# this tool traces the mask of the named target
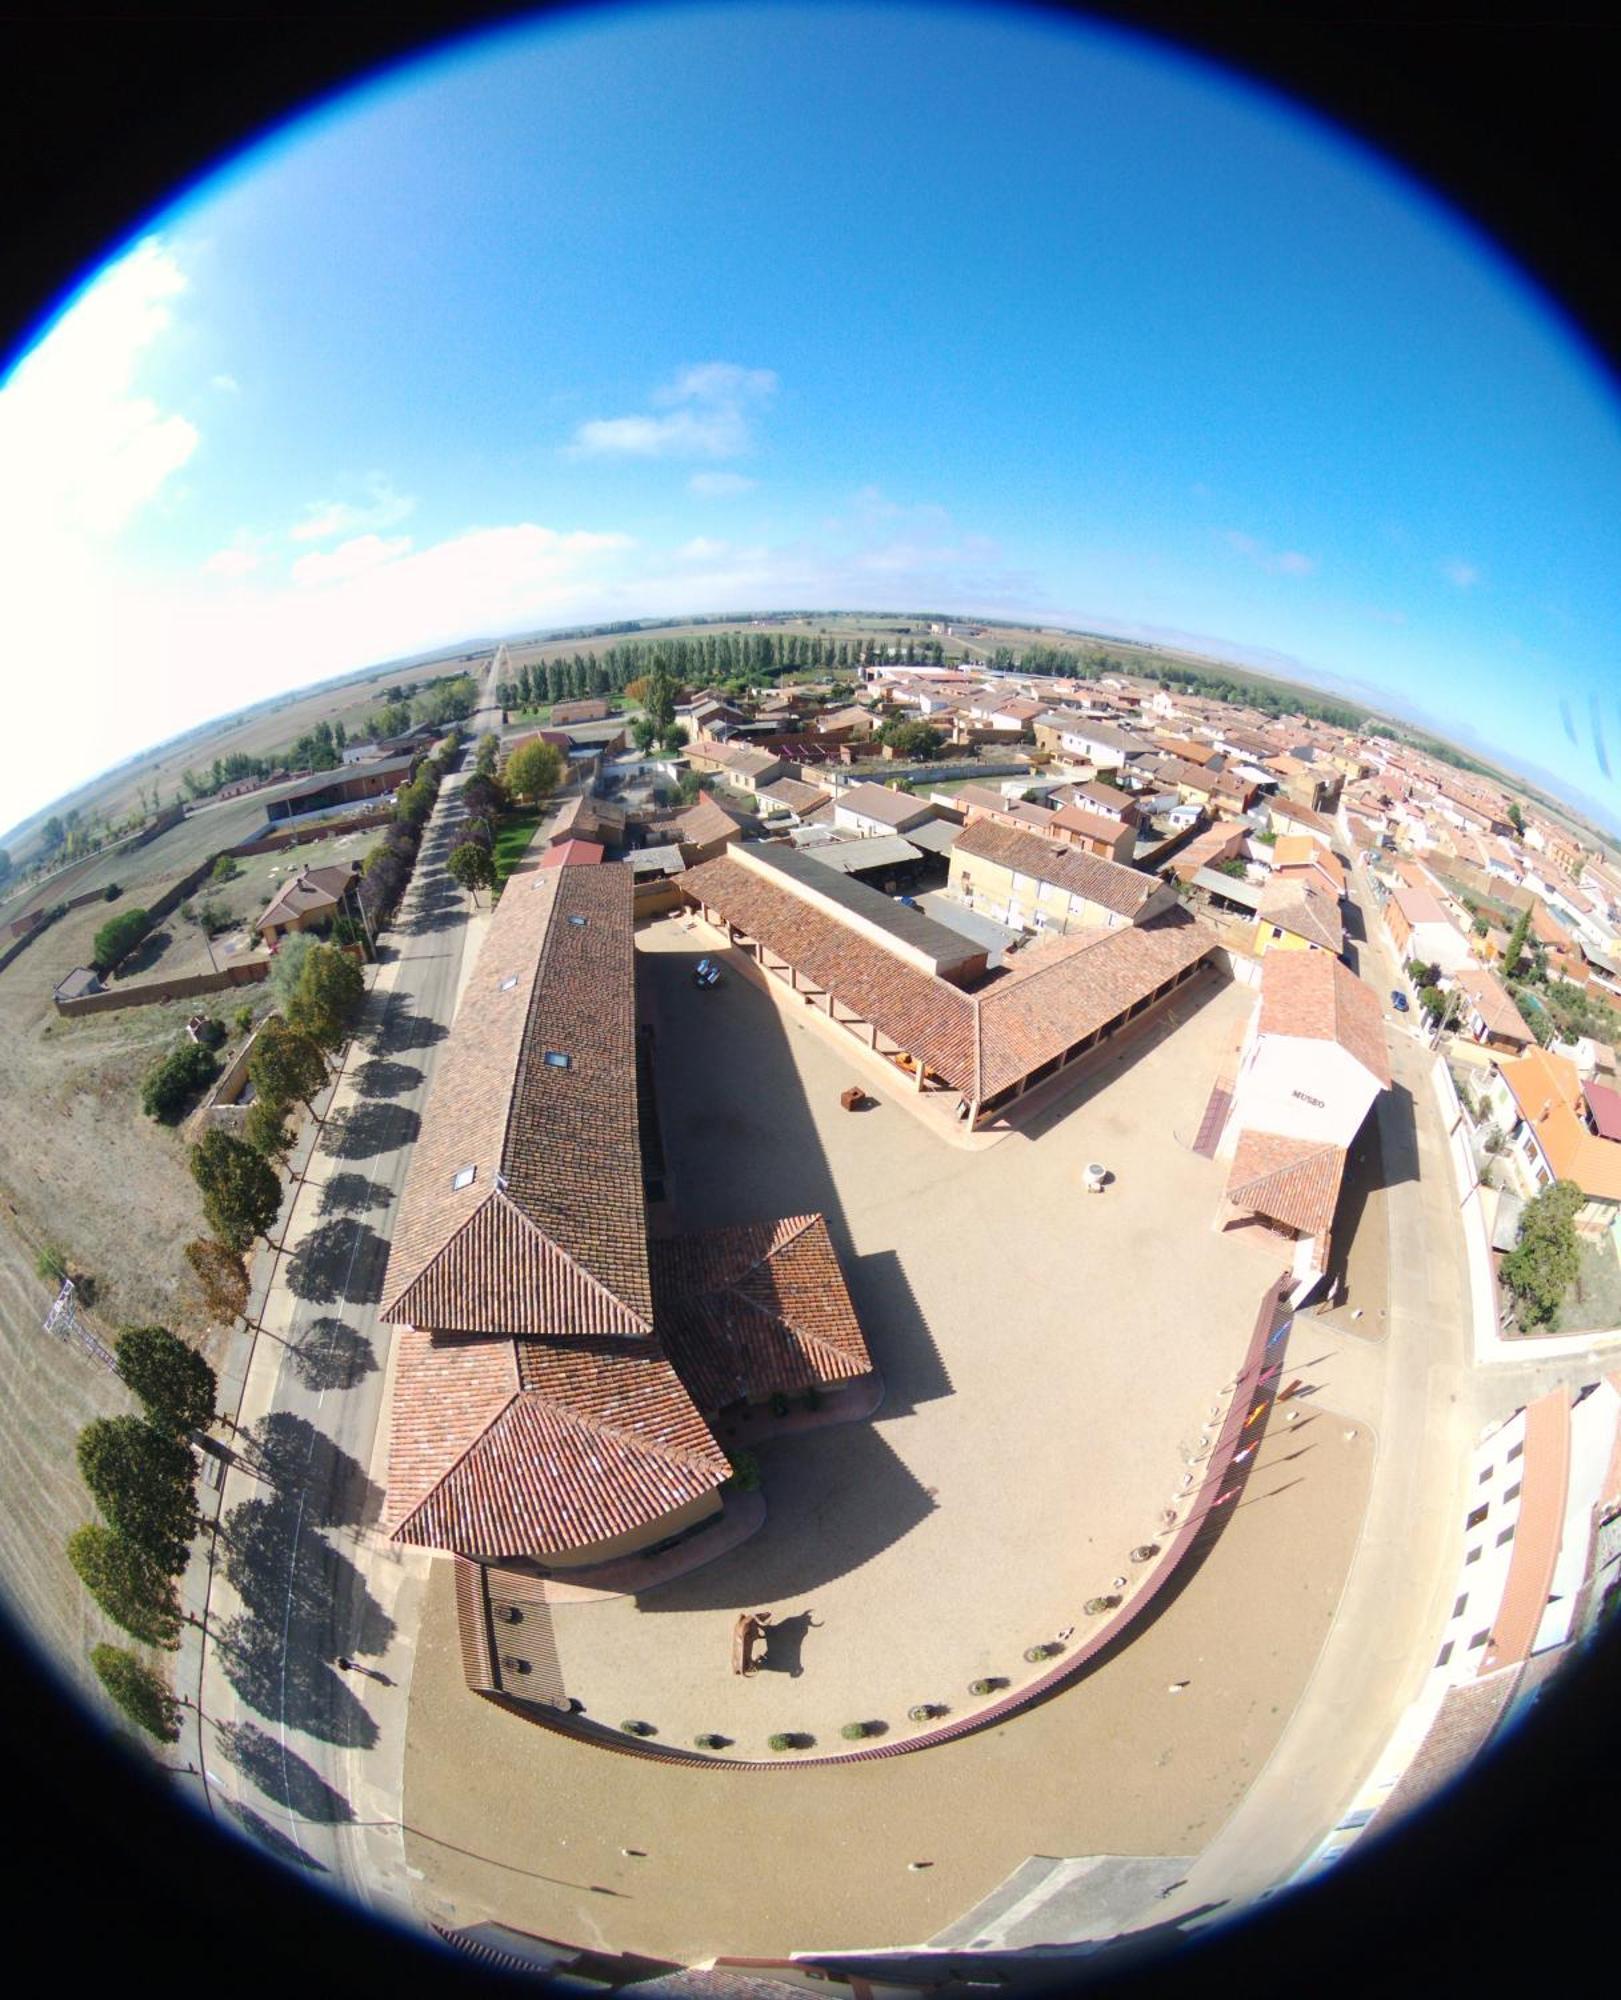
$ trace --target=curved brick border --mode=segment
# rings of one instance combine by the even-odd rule
[[[767,1760],[717,1757],[628,1737],[604,1725],[547,1712],[495,1691],[483,1697],[529,1722],[621,1754],[714,1772],[759,1772],[845,1765],[906,1755],[949,1742],[1001,1722],[1055,1693],[1125,1634],[1166,1587],[1212,1519],[1216,1508],[1237,1497],[1244,1475],[1231,1488],[1226,1484],[1244,1435],[1273,1402],[1280,1363],[1269,1356],[1294,1317],[1284,1302],[1293,1280],[1286,1272],[1263,1293],[1247,1353],[1237,1374],[1227,1413],[1191,1510],[1140,1591],[1053,1668],[985,1708],[905,1740],[842,1753],[804,1755],[785,1753]]]

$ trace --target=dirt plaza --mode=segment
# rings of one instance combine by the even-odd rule
[[[1280,1268],[1275,1245],[1255,1235],[1217,1233],[1218,1169],[1187,1148],[1203,1096],[1244,1018],[1245,996],[1213,980],[1188,994],[1029,1129],[967,1153],[899,1100],[851,1116],[838,1104],[851,1064],[825,1023],[794,1018],[736,969],[719,990],[697,990],[690,973],[710,934],[669,921],[643,929],[638,955],[643,1015],[655,1025],[655,1076],[669,1199],[659,1227],[694,1228],[815,1211],[825,1214],[885,1389],[872,1417],[805,1428],[797,1415],[779,1436],[756,1441],[767,1520],[751,1538],[656,1589],[594,1599],[561,1592],[546,1614],[562,1687],[591,1723],[613,1730],[632,1720],[663,1744],[690,1751],[701,1734],[736,1758],[762,1758],[776,1733],[817,1754],[848,1749],[847,1726],[893,1742],[927,1728],[914,1707],[960,1720],[1038,1674],[1026,1650],[1085,1637],[1087,1601],[1143,1579],[1129,1552],[1156,1539],[1165,1510],[1199,1474],[1199,1452],[1250,1337],[1259,1295]],[[763,1671],[746,1679],[730,1672],[731,1625],[744,1610],[772,1614]],[[1104,1197],[1082,1195],[1084,1166],[1098,1158],[1114,1176]],[[1179,1241],[1176,1280],[1166,1283],[1161,1248],[1171,1218]]]

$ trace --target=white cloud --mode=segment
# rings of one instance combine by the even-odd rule
[[[1319,566],[1316,559],[1296,550],[1275,551],[1256,538],[1236,529],[1224,532],[1223,539],[1228,546],[1271,574],[1302,576],[1314,574]]]
[[[291,574],[294,583],[303,586],[320,585],[346,580],[403,556],[412,547],[412,537],[403,536],[386,539],[375,534],[368,534],[345,541],[332,551],[314,552],[299,559],[292,565]]]
[[[32,586],[44,588],[39,562],[51,564],[88,538],[99,542],[117,534],[193,455],[200,438],[194,424],[136,389],[136,378],[146,353],[172,323],[171,302],[186,289],[186,276],[159,238],[151,237],[97,277],[42,340],[16,367],[0,394],[0,544]]]
[[[699,497],[712,498],[724,498],[735,497],[754,489],[757,483],[754,479],[732,471],[706,471],[693,474],[688,481],[688,490]]]
[[[235,578],[247,575],[259,568],[262,558],[258,552],[246,546],[231,545],[214,552],[201,566],[204,574]]]
[[[1469,589],[1481,580],[1481,573],[1479,569],[1467,562],[1460,560],[1452,560],[1441,564],[1441,574],[1458,589]]]
[[[326,540],[339,535],[348,535],[391,527],[408,517],[416,506],[415,498],[397,493],[385,475],[372,472],[363,483],[370,499],[364,504],[329,500],[309,503],[302,518],[287,531],[294,541]]]
[[[240,392],[240,384],[234,376],[227,372],[213,374],[210,379],[210,386],[222,393],[235,394]]]
[[[730,544],[725,540],[702,536],[692,538],[676,552],[682,561],[704,561],[713,560],[729,552]]]
[[[686,367],[669,383],[655,391],[649,400],[662,415],[642,413],[584,422],[576,431],[570,449],[575,456],[688,457],[726,458],[742,455],[751,448],[750,417],[774,394],[778,379],[772,371],[744,368],[732,363],[712,362]]]

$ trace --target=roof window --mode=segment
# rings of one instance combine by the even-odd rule
[[[454,1192],[464,1189],[473,1183],[476,1177],[476,1165],[468,1164],[457,1170],[452,1179],[452,1186]]]
[[[585,927],[588,919],[582,914],[571,914],[566,918],[569,924],[576,927]]]
[[[548,1049],[544,1054],[544,1062],[546,1066],[556,1069],[565,1070],[571,1068],[573,1059],[566,1053]]]
[[[518,984],[518,975],[514,973],[506,976],[500,982],[499,990],[504,991],[512,990]]]

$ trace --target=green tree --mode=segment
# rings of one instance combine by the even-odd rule
[[[216,859],[210,874],[210,880],[223,885],[239,877],[242,871],[236,859],[228,853],[221,853]]]
[[[1517,1300],[1517,1316],[1524,1327],[1551,1323],[1579,1271],[1579,1252],[1573,1220],[1586,1199],[1578,1183],[1561,1179],[1534,1197],[1523,1212],[1516,1247],[1501,1259],[1500,1275]]]
[[[879,742],[891,748],[898,757],[926,761],[936,756],[944,741],[940,733],[920,718],[896,716],[884,723],[877,732]]]
[[[1525,822],[1522,808],[1517,801],[1511,801],[1506,808],[1506,817],[1517,835],[1523,837],[1525,830]]]
[[[491,854],[488,848],[473,841],[465,841],[451,852],[446,863],[448,871],[456,882],[471,894],[476,905],[478,888],[490,888],[495,877]]]
[[[210,1238],[194,1239],[186,1245],[184,1253],[201,1290],[205,1307],[212,1318],[229,1324],[238,1318],[246,1318],[250,1291],[246,1269],[241,1254],[227,1245]]]
[[[248,1062],[248,1076],[257,1097],[284,1106],[296,1100],[312,1110],[312,1098],[327,1082],[327,1066],[320,1046],[308,1033],[285,1021],[269,1021],[255,1040]]]
[[[63,845],[66,838],[66,831],[62,818],[57,815],[51,815],[45,823],[41,835],[43,848],[49,852]]]
[[[115,1624],[146,1644],[172,1649],[179,1643],[180,1609],[172,1579],[142,1548],[103,1524],[91,1522],[70,1535],[66,1547],[70,1564],[99,1607]]]
[[[191,1541],[201,1523],[194,1490],[196,1466],[190,1447],[136,1416],[95,1419],[79,1433],[75,1450],[79,1471],[99,1508],[112,1528],[140,1549],[167,1574],[178,1575],[186,1566]]]
[[[143,1112],[161,1122],[173,1124],[196,1095],[210,1084],[219,1073],[220,1065],[211,1053],[199,1043],[187,1040],[158,1063],[148,1074],[143,1083],[141,1100]]]
[[[1520,914],[1511,933],[1504,955],[1504,970],[1506,976],[1512,976],[1516,971],[1524,951],[1531,921],[1532,907],[1528,905]]]
[[[210,1130],[192,1150],[191,1171],[202,1193],[205,1217],[217,1238],[234,1250],[245,1251],[257,1235],[267,1236],[280,1210],[281,1185],[273,1169],[262,1156],[247,1144],[220,1130]]]
[[[201,1354],[163,1326],[125,1328],[117,1337],[114,1349],[120,1375],[144,1407],[149,1423],[178,1435],[207,1428],[215,1416],[217,1381],[214,1370]]]
[[[151,927],[147,911],[142,908],[132,908],[111,919],[96,932],[92,948],[92,963],[96,972],[104,974],[110,971],[135,948]]]
[[[304,956],[294,993],[283,1011],[289,1026],[304,1033],[323,1050],[333,1054],[343,1046],[365,994],[364,976],[353,956],[332,944],[316,943]]]
[[[507,790],[514,796],[532,805],[538,805],[554,791],[563,774],[563,759],[556,745],[537,739],[522,745],[508,757],[504,778]]]
[[[304,932],[296,932],[283,938],[277,947],[268,978],[269,991],[277,1008],[284,1014],[291,1004],[299,986],[305,961],[319,940]]]
[[[267,1161],[286,1167],[296,1144],[296,1135],[288,1121],[288,1107],[284,1101],[257,1095],[243,1118],[242,1141]]]
[[[158,1674],[128,1650],[101,1643],[92,1650],[91,1663],[105,1691],[128,1719],[162,1743],[174,1743],[180,1739],[181,1705]]]

